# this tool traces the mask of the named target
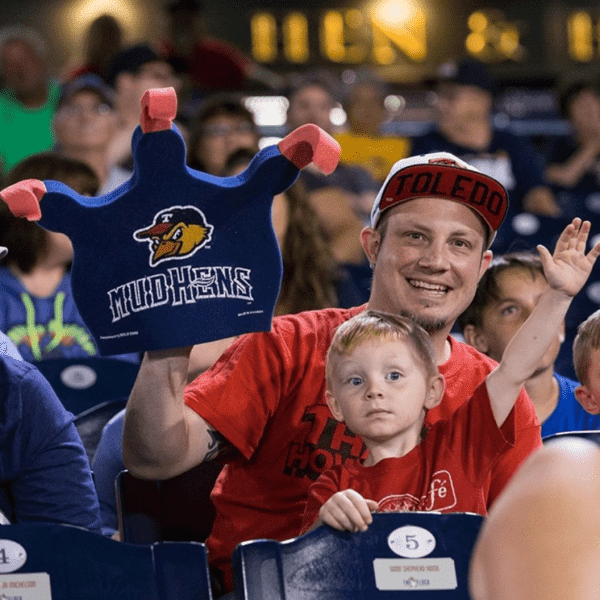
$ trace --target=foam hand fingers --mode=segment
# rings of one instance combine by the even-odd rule
[[[306,124],[294,130],[278,143],[278,147],[281,153],[300,170],[312,162],[323,173],[327,175],[331,174],[337,166],[341,153],[341,147],[335,139],[315,124]]]
[[[6,188],[0,192],[0,197],[8,206],[12,214],[18,217],[24,217],[31,221],[35,221],[41,219],[41,212],[39,203],[46,192],[46,187],[42,181],[34,179],[28,179],[16,183]]]

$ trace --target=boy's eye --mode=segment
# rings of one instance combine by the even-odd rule
[[[513,305],[510,305],[503,308],[502,307],[501,313],[502,315],[507,316],[511,315],[515,313],[517,309],[517,307]]]
[[[398,380],[400,379],[401,375],[398,371],[393,371],[388,374],[388,378],[393,381]]]
[[[362,382],[362,378],[355,376],[357,377],[351,377],[348,382],[351,386],[357,386],[361,384]]]

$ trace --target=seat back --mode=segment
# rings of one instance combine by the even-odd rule
[[[38,362],[36,366],[49,382],[66,409],[76,415],[109,400],[128,397],[135,381],[140,365],[129,361],[112,358],[91,357],[80,359],[50,359]]]
[[[288,541],[257,540],[240,543],[233,552],[232,563],[237,598],[245,600],[263,599],[276,600],[365,600],[390,599],[401,595],[403,591],[416,593],[421,600],[444,599],[468,599],[468,572],[470,556],[483,520],[482,516],[469,513],[446,514],[427,512],[407,512],[403,513],[376,513],[367,531],[355,533],[337,531],[327,526],[321,526],[306,534]]]
[[[138,479],[126,471],[121,472],[116,479],[117,508],[119,528],[123,541],[136,544],[147,544],[159,541],[195,541],[202,542],[209,536],[216,513],[209,495],[223,466],[213,461],[207,461],[176,477],[162,481]]]
[[[212,600],[205,545],[197,543],[161,543],[150,546],[138,546],[122,543],[74,526],[51,524],[23,524],[0,526],[0,588],[8,597],[47,598],[54,600],[86,599],[93,600]],[[28,596],[22,592],[26,589],[31,593],[35,587],[35,595]]]
[[[81,438],[89,460],[91,464],[102,435],[103,429],[110,419],[125,407],[127,402],[127,398],[119,398],[121,399],[110,400],[88,409],[77,415],[74,420],[75,425]]]
[[[586,439],[595,443],[600,447],[600,430],[585,430],[581,431],[569,431],[552,434],[541,439],[544,445],[550,444],[554,441],[559,441],[566,438],[576,438]]]

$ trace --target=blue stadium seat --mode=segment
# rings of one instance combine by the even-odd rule
[[[51,524],[17,524],[0,527],[0,589],[3,597],[48,598],[61,600],[212,600],[205,545],[198,543],[160,543],[149,546],[136,546],[116,541],[74,526]],[[37,595],[26,595],[24,591],[31,593],[34,587]]]
[[[553,434],[547,436],[542,439],[543,444],[549,444],[554,441],[566,439],[576,437],[574,438],[578,438],[587,439],[596,443],[600,448],[600,430],[597,431],[593,430],[586,430],[582,431],[561,432]]]
[[[101,438],[104,427],[112,417],[125,408],[127,402],[127,398],[118,398],[120,399],[110,400],[101,403],[80,413],[75,417],[74,422],[83,443],[88,459],[91,465],[95,453]]]
[[[323,526],[296,538],[282,542],[270,540],[255,540],[241,543],[235,549],[232,558],[236,597],[240,600],[268,599],[273,600],[379,600],[399,597],[405,590],[422,600],[468,600],[468,572],[470,556],[484,517],[468,513],[403,512],[375,514],[367,531],[358,533],[342,532]]]
[[[119,529],[123,541],[136,544],[147,544],[159,541],[191,541],[204,542],[211,531],[216,512],[209,495],[223,466],[215,461],[206,461],[184,473],[166,480],[147,480],[136,478],[126,470],[117,475],[116,486]]]
[[[136,378],[140,365],[126,360],[111,358],[92,357],[80,359],[50,359],[38,362],[36,366],[49,382],[66,409],[77,415],[97,405],[110,400],[128,397]]]

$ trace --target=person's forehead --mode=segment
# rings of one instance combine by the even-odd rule
[[[410,220],[414,223],[421,223],[425,228],[429,228],[452,225],[472,230],[476,233],[485,241],[487,237],[487,229],[479,216],[472,210],[460,202],[439,198],[422,197],[409,200],[387,209],[390,213],[390,217],[399,222]]]
[[[495,306],[509,299],[516,300],[525,294],[527,296],[533,295],[538,299],[546,285],[546,281],[542,273],[523,266],[518,266],[505,269],[496,275],[497,299],[490,298],[490,306]]]
[[[101,93],[93,89],[82,89],[73,93],[69,98],[64,101],[64,106],[68,106],[73,104],[90,103],[95,103],[100,104],[107,103]]]
[[[299,89],[292,94],[289,100],[291,105],[294,105],[300,102],[315,101],[332,104],[333,103],[333,99],[330,93],[323,87],[317,84],[309,84]]]
[[[172,68],[167,62],[158,60],[160,61],[155,61],[147,62],[142,65],[139,70],[139,74],[151,74],[158,73],[162,74],[165,73],[172,74]]]
[[[7,40],[2,46],[0,57],[3,60],[19,58],[25,55],[29,57],[39,58],[35,49],[30,43],[25,40],[17,38]]]

